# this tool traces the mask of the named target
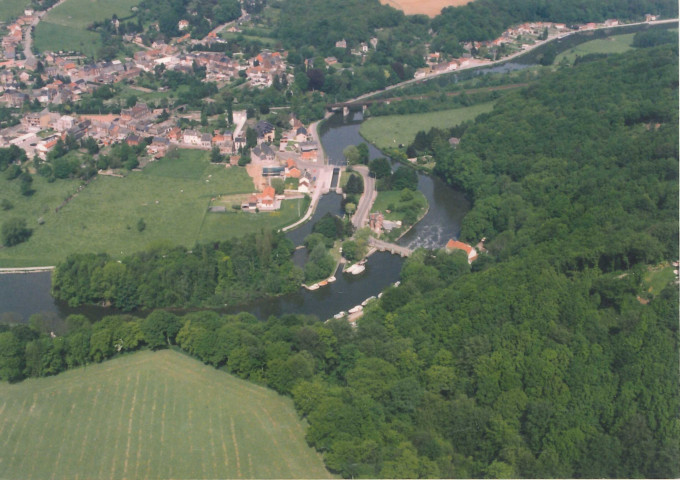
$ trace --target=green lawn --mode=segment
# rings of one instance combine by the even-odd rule
[[[99,33],[87,31],[86,27],[96,21],[101,21],[112,18],[113,13],[122,18],[129,16],[131,12],[131,8],[139,3],[139,0],[66,0],[65,2],[52,10],[44,17],[35,29],[35,48],[40,51],[48,50],[57,51],[78,50],[87,55],[94,55],[101,46]]]
[[[208,213],[205,217],[200,230],[199,241],[204,241],[231,238],[257,232],[263,229],[277,229],[295,222],[306,212],[308,203],[303,199],[296,200],[283,200],[280,211],[270,212],[250,213],[233,211],[230,204],[226,205],[227,213]]]
[[[360,130],[361,135],[368,141],[374,144],[380,149],[396,147],[400,144],[408,145],[413,141],[418,131],[424,130],[428,131],[431,127],[449,128],[457,125],[467,120],[471,120],[481,114],[492,110],[494,102],[488,102],[467,107],[420,114],[394,115],[373,117],[362,123]]]
[[[305,426],[298,418],[290,399],[207,366],[178,352],[170,351],[153,352],[143,351],[100,364],[66,372],[54,377],[27,380],[18,384],[0,383],[0,477],[5,479],[188,478],[330,478],[320,456],[304,443]]]
[[[372,208],[371,207],[371,212],[382,212],[385,219],[394,221],[403,220],[404,215],[400,212],[391,211],[390,213],[386,213],[390,206],[395,207],[399,205],[402,192],[390,190],[391,191],[380,191],[377,196]],[[424,195],[420,191],[414,192],[414,196],[419,197],[423,205],[427,208],[427,201]],[[410,167],[401,167],[405,169]]]
[[[9,248],[0,248],[0,267],[53,265],[74,252],[105,252],[118,257],[143,249],[150,243],[160,241],[192,247],[196,241],[218,240],[224,237],[226,232],[232,232],[230,236],[239,235],[245,223],[237,215],[231,216],[220,215],[218,220],[204,222],[211,199],[221,194],[249,193],[254,191],[254,185],[244,169],[211,164],[208,160],[209,152],[197,150],[180,150],[176,158],[167,157],[151,164],[143,172],[132,172],[125,178],[99,176],[56,214],[55,208],[80,185],[78,181],[58,180],[51,184],[39,176],[34,176],[35,195],[27,198],[19,194],[19,180],[9,182],[0,175],[0,199],[7,198],[15,205],[10,211],[0,211],[0,223],[14,216],[25,218],[34,232],[28,242]],[[259,228],[268,226],[271,219],[263,215],[253,215]],[[144,219],[147,228],[142,232],[137,232],[136,225],[140,218]],[[293,214],[292,207],[280,218],[287,223]],[[38,217],[44,218],[44,225],[38,225]]]
[[[559,54],[556,58],[554,63],[558,64],[565,58],[571,65],[577,57],[595,53],[611,54],[622,53],[632,49],[632,43],[635,33],[626,34],[611,36],[603,39],[599,39],[586,42]]]
[[[7,22],[22,15],[24,10],[32,2],[29,0],[0,0],[0,22]]]
[[[277,39],[267,37],[250,35],[246,35],[242,33],[230,32],[224,30],[219,33],[219,36],[228,41],[231,40],[235,40],[240,37],[242,37],[246,40],[253,42],[257,41],[261,43],[265,46],[272,47],[277,45],[278,41]]]

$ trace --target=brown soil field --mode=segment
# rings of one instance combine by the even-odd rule
[[[450,6],[462,6],[474,0],[379,0],[383,4],[388,5],[401,10],[407,15],[420,14],[424,14],[433,17],[439,14],[443,8]]]

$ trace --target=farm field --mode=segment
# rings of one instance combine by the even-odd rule
[[[0,22],[6,22],[23,14],[24,9],[30,5],[30,0],[2,0],[0,3]]]
[[[0,477],[5,479],[170,478],[330,478],[320,456],[306,445],[304,438],[305,426],[298,418],[290,400],[273,392],[214,369],[180,353],[166,350],[158,352],[143,351],[99,364],[69,371],[53,377],[27,380],[18,384],[0,383]]]
[[[625,52],[633,48],[632,45],[633,38],[635,34],[630,34],[614,35],[606,38],[593,40],[580,44],[573,48],[559,54],[553,62],[558,65],[564,58],[572,65],[577,56],[583,56],[594,53],[613,54]]]
[[[395,147],[401,144],[408,145],[414,140],[417,132],[422,130],[427,131],[432,127],[449,128],[468,120],[472,120],[480,114],[491,111],[495,102],[488,102],[466,107],[449,110],[445,110],[428,113],[423,113],[403,115],[394,115],[373,117],[362,123],[360,133],[366,140],[374,144],[381,149]]]
[[[465,5],[471,2],[473,0],[379,0],[382,4],[391,6],[402,11],[407,15],[424,14],[433,17],[439,14],[443,8],[451,6],[455,7]]]
[[[104,252],[120,257],[144,248],[154,242],[161,241],[191,247],[196,241],[219,240],[227,236],[242,235],[243,222],[229,223],[237,216],[218,215],[202,229],[211,199],[217,196],[253,192],[254,188],[252,181],[243,168],[228,168],[208,162],[209,152],[198,150],[178,150],[176,156],[171,155],[151,164],[140,172],[132,172],[125,178],[98,176],[56,214],[55,209],[78,188],[79,181],[58,180],[50,184],[43,178],[36,175],[33,187],[37,192],[29,198],[19,194],[19,181],[9,182],[3,176],[0,180],[0,198],[8,198],[15,206],[9,211],[0,210],[0,224],[12,217],[24,218],[34,231],[32,237],[26,242],[13,247],[0,249],[0,267],[53,265],[74,252]],[[269,224],[268,214],[256,215],[259,229]],[[141,233],[135,228],[141,217],[147,225]],[[43,217],[44,225],[38,225],[38,217]]]
[[[62,50],[66,51],[77,50],[89,56],[95,56],[101,46],[100,35],[95,32],[88,31],[87,26],[94,22],[109,19],[114,14],[121,18],[127,17],[132,13],[131,8],[139,3],[139,0],[67,0],[46,14],[35,29],[35,48],[40,51],[50,50],[57,51]]]

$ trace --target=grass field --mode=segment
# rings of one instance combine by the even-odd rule
[[[248,35],[242,33],[230,32],[224,30],[219,33],[219,36],[228,41],[230,40],[234,40],[242,36],[245,40],[252,41],[256,41],[260,42],[264,45],[270,47],[275,46],[279,41],[273,38],[260,36]]]
[[[262,387],[257,386],[205,365],[178,352],[164,351],[154,353],[146,351],[43,379],[30,379],[15,385],[0,383],[0,478],[7,479],[237,478],[330,478],[320,457],[304,441],[304,424],[300,422],[290,400]]]
[[[388,207],[392,205],[396,207],[400,202],[401,191],[391,191],[380,191],[378,194],[371,210],[373,212],[382,212],[385,219],[394,221],[403,220],[404,215],[400,212],[393,212],[387,213]],[[421,192],[417,191],[413,193],[422,199],[423,205],[427,205],[427,201],[424,195]],[[405,169],[410,167],[401,167]]]
[[[632,49],[632,42],[635,34],[630,34],[616,35],[601,39],[594,40],[583,43],[573,48],[559,54],[556,58],[554,63],[558,64],[565,58],[571,65],[575,61],[576,57],[596,53],[611,54],[622,53]]]
[[[25,8],[31,3],[30,0],[0,0],[0,22],[6,22],[12,19],[16,18],[22,15]]]
[[[88,31],[86,27],[95,21],[100,21],[111,18],[114,13],[122,18],[129,16],[131,12],[131,7],[136,6],[140,0],[66,0],[65,2],[52,10],[44,17],[35,29],[35,48],[40,51],[78,50],[89,56],[94,56],[101,46],[100,37],[98,33]]]
[[[397,9],[404,11],[406,15],[423,14],[433,17],[439,14],[443,8],[450,6],[458,7],[469,3],[473,0],[380,0],[381,4],[389,5]]]
[[[208,213],[205,217],[200,232],[199,240],[204,241],[230,238],[257,232],[263,229],[277,229],[295,222],[306,212],[307,208],[304,199],[284,200],[279,211],[272,212],[248,213],[231,211],[230,203],[226,205],[228,213]]]
[[[650,293],[654,296],[659,294],[668,284],[674,281],[676,277],[672,270],[677,269],[671,265],[665,264],[650,269],[644,274],[643,283],[649,293]]]
[[[9,248],[0,248],[0,267],[52,265],[74,252],[106,252],[118,257],[143,249],[151,242],[165,241],[190,247],[198,241],[218,240],[231,236],[236,236],[265,227],[275,227],[292,222],[297,216],[297,201],[286,202],[281,212],[254,214],[237,213],[227,214],[208,214],[206,210],[215,196],[254,192],[254,185],[244,169],[211,164],[208,159],[210,152],[197,150],[180,150],[177,158],[167,157],[151,164],[141,172],[132,172],[125,178],[100,176],[94,180],[56,214],[54,209],[76,190],[80,182],[65,180],[48,183],[42,177],[36,176],[33,185],[36,192],[31,198],[20,195],[18,180],[10,182],[0,175],[0,199],[7,198],[15,205],[10,211],[0,210],[0,224],[12,217],[23,217],[35,232],[28,242]],[[135,226],[140,218],[144,219],[147,228],[139,233]],[[38,225],[38,217],[44,218],[44,225]]]
[[[431,127],[449,128],[457,125],[467,120],[472,120],[480,114],[491,111],[495,102],[489,102],[451,110],[446,110],[420,114],[394,115],[373,117],[362,123],[360,130],[361,136],[381,149],[395,147],[401,144],[408,145],[413,141],[418,131],[428,131]]]

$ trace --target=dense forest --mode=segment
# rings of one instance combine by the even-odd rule
[[[418,40],[430,41],[431,29],[435,36],[432,40],[436,49],[461,54],[457,42],[491,40],[498,37],[508,26],[529,21],[550,21],[571,24],[603,21],[612,18],[623,20],[644,20],[644,14],[652,13],[668,17],[678,16],[678,3],[670,0],[645,0],[632,3],[626,0],[595,1],[591,0],[564,0],[557,2],[547,2],[540,0],[477,0],[464,6],[444,8],[440,14],[431,20],[423,15],[406,16],[402,12],[381,4],[378,0],[283,0],[275,4],[282,11],[277,32],[277,36],[288,49],[312,45],[323,51],[330,51],[336,41],[344,38],[349,42],[356,43],[367,40],[378,33],[391,36],[391,44],[405,45]]]
[[[488,248],[498,258],[535,256],[539,252],[561,270],[572,272],[594,267],[606,272],[677,257],[678,157],[678,78],[677,43],[602,59],[598,57],[585,58],[573,69],[563,69],[520,93],[509,95],[498,102],[492,113],[484,115],[465,132],[456,151],[443,145],[436,155],[438,172],[445,180],[468,193],[476,205],[463,221],[462,238],[475,242],[484,237],[489,238]]]
[[[463,225],[463,237],[475,241],[486,235],[489,252],[469,267],[465,254],[418,251],[403,264],[400,287],[390,287],[368,307],[355,329],[342,319],[319,323],[317,318],[291,314],[261,322],[250,315],[221,316],[214,312],[194,312],[181,317],[159,310],[142,319],[114,315],[94,324],[77,315],[67,318],[67,330],[53,339],[41,315],[32,316],[30,326],[0,327],[0,380],[16,381],[29,376],[44,376],[141,348],[180,348],[209,364],[291,396],[300,415],[310,422],[306,440],[323,454],[328,469],[345,477],[670,478],[680,477],[680,434],[678,370],[678,288],[673,283],[651,292],[644,280],[653,264],[678,257],[678,48],[667,45],[605,58],[590,57],[539,80],[535,85],[500,100],[495,109],[461,131],[461,143],[455,151],[431,135],[438,172],[451,184],[464,189],[475,202]],[[104,259],[70,259],[64,278],[101,286],[105,268],[128,275],[129,284],[160,292],[167,286],[150,283],[165,279],[193,293],[201,284],[208,293],[215,287],[204,283],[231,261],[237,279],[243,264],[249,279],[268,274],[256,263],[263,257],[275,265],[276,251],[290,249],[284,238],[272,237],[271,251],[261,237],[162,254],[177,257],[178,270],[158,271],[142,280],[139,265],[159,266],[160,253],[147,252],[119,263]],[[219,266],[205,267],[202,258],[219,258]],[[237,250],[253,251],[237,263]],[[197,277],[174,277],[192,271]]]
[[[267,229],[259,233],[211,244],[197,245],[191,250],[181,247],[158,245],[116,261],[106,254],[94,254],[80,253],[71,255],[54,271],[52,293],[55,298],[68,302],[72,306],[86,304],[105,303],[126,311],[138,308],[216,306],[240,303],[259,297],[275,295],[297,291],[304,273],[292,263],[293,243],[282,234]]]

